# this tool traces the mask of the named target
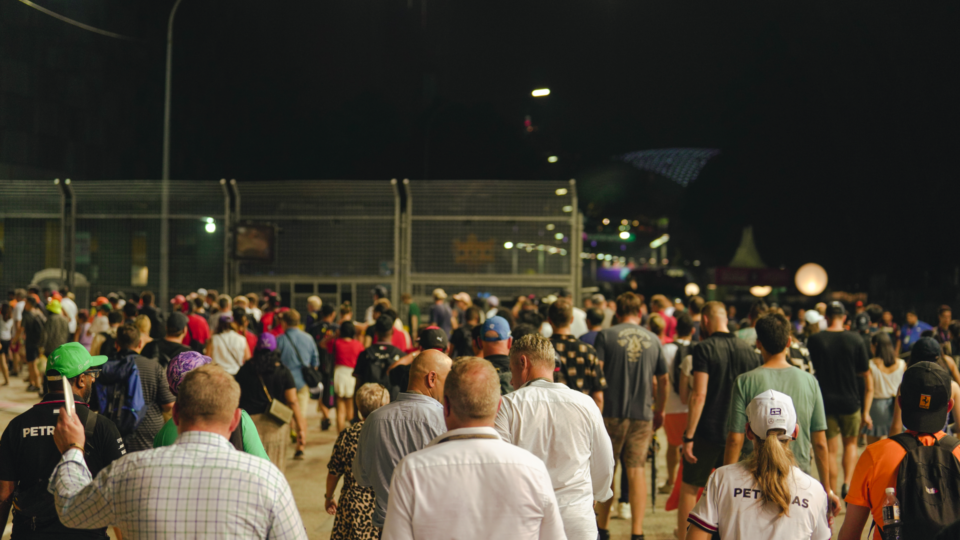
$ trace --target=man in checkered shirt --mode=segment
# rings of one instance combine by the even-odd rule
[[[216,365],[206,365],[189,372],[181,384],[174,410],[179,436],[175,445],[126,455],[115,461],[92,479],[83,459],[84,428],[75,415],[68,417],[61,408],[53,440],[64,456],[50,478],[48,489],[53,495],[60,520],[70,528],[100,528],[111,525],[119,528],[125,540],[144,539],[306,539],[306,533],[287,481],[277,468],[266,460],[235,450],[229,442],[229,435],[240,422],[239,398],[240,388],[233,378]]]

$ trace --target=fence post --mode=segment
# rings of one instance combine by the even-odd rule
[[[236,226],[240,224],[241,201],[238,185],[236,179],[231,179],[229,183],[230,189],[233,195],[234,204],[233,221],[231,228],[231,233],[236,235]],[[240,283],[240,262],[232,259],[233,251],[233,246],[235,243],[235,237],[233,237],[233,242],[228,247],[231,259],[231,270],[233,281],[233,285],[236,289],[235,295],[243,294]]]
[[[401,209],[399,188],[397,179],[393,178],[390,182],[393,188],[395,197],[393,237],[394,243],[394,269],[393,284],[391,296],[391,300],[394,306],[399,306],[400,302],[401,272]]]
[[[230,195],[227,186],[227,180],[221,177],[220,184],[224,199],[224,243],[223,266],[223,290],[225,294],[233,296],[230,285],[230,261],[229,248],[231,223],[230,218]]]
[[[170,234],[169,227],[169,180],[165,177],[161,182],[160,249],[160,278],[158,290],[157,306],[163,311],[167,310],[169,306],[169,238]]]
[[[67,197],[66,192],[58,177],[54,182],[60,189],[60,220],[59,257],[60,279],[61,284],[65,281],[66,275],[65,244],[66,233],[65,230],[67,218],[66,217],[66,202]]]
[[[580,304],[580,289],[582,282],[579,278],[581,262],[580,259],[580,244],[582,241],[582,235],[580,232],[580,225],[578,205],[578,197],[575,179],[570,179],[571,207],[570,218],[571,227],[570,259],[571,282],[570,291],[575,305]]]
[[[69,266],[67,276],[67,283],[70,290],[77,294],[74,290],[76,267],[76,249],[75,245],[76,235],[76,217],[77,201],[73,191],[70,178],[65,180],[65,188],[70,200],[70,209],[68,222],[69,224],[69,232],[68,239],[69,247],[67,251],[67,255],[69,262]]]
[[[408,178],[404,178],[402,182],[404,191],[406,195],[406,209],[404,223],[404,233],[402,241],[403,245],[402,258],[402,274],[403,280],[402,287],[404,291],[413,294],[410,278],[411,274],[412,238],[412,226],[413,206],[412,193],[409,187],[410,182]]]

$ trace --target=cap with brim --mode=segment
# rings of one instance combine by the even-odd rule
[[[919,361],[925,361],[929,362],[936,361],[941,355],[941,346],[934,338],[928,337],[923,337],[913,344],[909,352],[912,364]]]
[[[758,395],[747,405],[746,412],[751,431],[758,437],[765,439],[769,430],[782,429],[785,433],[777,437],[781,440],[792,440],[797,424],[797,414],[792,399],[787,395],[775,390],[767,390]]]
[[[102,355],[92,356],[84,346],[77,342],[71,342],[61,346],[48,356],[47,371],[54,371],[60,374],[59,376],[53,375],[47,375],[47,380],[58,380],[62,377],[73,378],[92,368],[100,366],[107,362],[107,357]]]
[[[804,316],[804,320],[809,324],[818,324],[823,317],[815,310],[807,310]]]
[[[830,303],[827,309],[827,316],[836,316],[848,314],[843,303],[838,301],[835,301]]]
[[[488,342],[493,342],[506,340],[511,337],[511,331],[508,323],[503,317],[495,316],[486,320],[483,325],[482,340]],[[497,335],[487,335],[492,332]]]
[[[421,331],[418,338],[418,344],[422,350],[437,349],[442,351],[446,349],[448,344],[447,336],[444,330],[438,327],[428,327]]]
[[[186,298],[182,295],[176,295],[175,297],[171,298],[170,303],[173,304],[181,304],[187,302]]]
[[[900,388],[900,404],[904,429],[931,434],[941,431],[946,423],[949,403],[951,396],[951,378],[946,369],[933,362],[919,362],[905,371]]]
[[[189,321],[186,315],[180,312],[174,311],[167,318],[165,323],[166,329],[169,334],[178,334],[184,331],[187,326]]]
[[[259,351],[265,351],[269,352],[273,351],[277,348],[277,344],[276,337],[268,332],[265,332],[259,336],[255,349]]]
[[[62,313],[62,308],[61,304],[59,300],[53,299],[48,302],[46,308],[50,312],[56,314]]]

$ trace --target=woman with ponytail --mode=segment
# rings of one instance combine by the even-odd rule
[[[708,540],[717,532],[723,539],[826,540],[832,538],[828,520],[828,499],[820,483],[796,467],[789,443],[796,438],[799,429],[796,412],[791,397],[774,390],[768,390],[756,396],[747,407],[747,437],[754,442],[754,451],[748,460],[716,469],[710,478],[701,498],[687,520],[691,524],[686,535],[687,540]]]

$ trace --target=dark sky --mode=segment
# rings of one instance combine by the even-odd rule
[[[718,148],[722,153],[665,213],[673,216],[688,231],[682,245],[688,254],[721,265],[731,257],[743,225],[754,224],[762,255],[772,265],[824,261],[848,287],[866,287],[871,275],[886,273],[890,281],[935,285],[939,275],[953,275],[958,142],[958,6],[949,2],[741,2],[532,0],[519,2],[408,0],[378,0],[265,3],[245,0],[184,0],[177,18],[174,75],[173,177],[180,178],[424,178],[424,140],[430,139],[429,178],[578,178],[585,211],[594,186],[614,181],[614,198],[594,201],[591,217],[632,218],[656,199],[652,186],[610,158],[629,151],[676,147]],[[159,155],[164,50],[150,45],[146,57],[140,106],[156,124],[144,124],[143,153]],[[170,1],[153,6],[134,7],[142,36],[161,44]],[[547,99],[533,100],[530,90],[546,86],[554,93]],[[528,135],[522,126],[528,114],[538,130]],[[547,164],[548,155],[559,155],[559,163]]]

